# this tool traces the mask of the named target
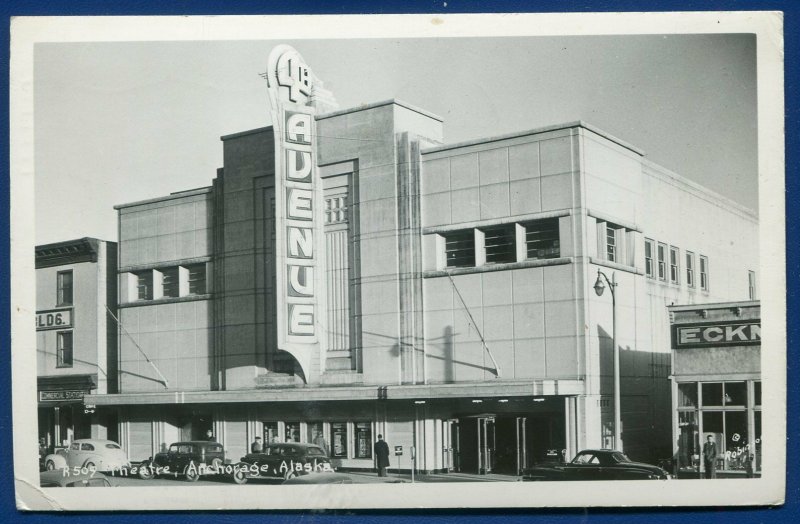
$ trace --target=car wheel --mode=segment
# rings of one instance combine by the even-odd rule
[[[197,482],[200,477],[199,469],[194,463],[190,463],[187,467],[185,471],[185,476],[187,481],[192,482]]]
[[[141,463],[138,469],[138,475],[140,479],[145,480],[149,480],[155,477],[154,472],[151,468],[151,463],[148,461],[144,461],[146,462]]]
[[[295,477],[296,475],[295,471],[292,469],[287,469],[283,476],[284,480],[288,480]]]
[[[52,460],[48,460],[45,466],[46,470],[51,471],[55,469],[55,464]]]

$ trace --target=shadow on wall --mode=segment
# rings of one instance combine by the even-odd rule
[[[657,464],[660,459],[669,458],[671,454],[671,393],[669,380],[671,361],[669,353],[661,353],[649,351],[638,351],[628,346],[620,347],[620,394],[622,429],[622,440],[626,454],[632,459]],[[611,335],[598,325],[600,390],[601,394],[613,399],[613,348]],[[609,416],[613,419],[613,400]]]

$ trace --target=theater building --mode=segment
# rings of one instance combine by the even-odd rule
[[[116,243],[90,238],[82,238],[69,241],[37,246],[35,255],[37,306],[36,314],[38,419],[39,437],[48,449],[64,445],[76,438],[104,437],[116,437],[118,422],[96,413],[93,406],[84,402],[85,396],[116,392],[116,371],[117,340],[116,323],[110,316],[116,308],[117,297],[116,284],[117,263],[116,256]]]
[[[117,206],[119,214],[119,393],[91,396],[92,402],[119,415],[119,437],[133,459],[144,459],[171,442],[212,432],[235,461],[253,439],[322,442],[344,468],[373,468],[372,444],[381,433],[391,446],[403,446],[404,455],[392,458],[392,468],[409,469],[413,445],[418,470],[515,474],[536,460],[589,447],[623,447],[632,457],[652,461],[670,456],[670,323],[666,305],[729,301],[748,297],[748,272],[758,267],[756,214],[647,160],[641,150],[581,121],[448,145],[441,117],[394,99],[342,110],[294,50],[282,46],[271,55],[268,76],[274,125],[222,137],[224,161],[210,186]],[[621,354],[622,439],[613,442],[612,298],[592,290],[599,270],[616,280],[616,338]]]
[[[696,478],[704,473],[703,446],[709,436],[713,437],[717,449],[716,470],[718,477],[731,477],[760,476],[762,452],[760,302],[747,301],[715,304],[669,306],[672,325],[673,373],[673,442],[678,476]]]

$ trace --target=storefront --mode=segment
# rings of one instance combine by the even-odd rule
[[[716,447],[715,469],[718,477],[760,476],[762,451],[761,436],[760,317],[760,302],[739,302],[733,303],[684,306],[671,306],[673,363],[673,433],[675,470],[680,477],[696,478],[708,474],[703,458],[703,447],[710,436]]]
[[[88,375],[75,375],[66,377],[39,377],[38,382],[38,413],[39,441],[46,449],[51,451],[56,448],[65,446],[74,439],[91,437],[91,418],[92,408],[87,408],[83,400],[85,395],[89,394],[96,386],[96,376]]]

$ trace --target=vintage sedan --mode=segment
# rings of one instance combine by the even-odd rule
[[[120,445],[110,440],[94,439],[79,439],[74,441],[66,448],[61,449],[44,457],[44,466],[46,470],[54,470],[68,468],[76,472],[82,469],[89,472],[96,471],[106,471],[119,470],[130,467],[130,463],[127,455]]]
[[[227,475],[236,479],[237,474],[232,465],[225,464],[224,447],[219,443],[211,441],[186,441],[171,444],[166,452],[159,453],[139,465],[138,474],[141,479],[148,480],[158,476],[180,476],[191,482],[195,482],[202,476],[222,476]],[[243,479],[244,473],[239,472],[238,476]]]
[[[523,481],[547,481],[580,480],[584,481],[599,480],[635,480],[668,479],[669,475],[661,468],[653,465],[631,461],[623,452],[607,449],[593,449],[580,451],[571,462],[546,462],[525,470],[523,474]]]
[[[312,473],[327,472],[332,472],[333,468],[329,458],[323,448],[313,444],[293,443],[277,443],[267,445],[261,453],[250,453],[241,458],[241,463],[237,465],[239,469],[244,470],[247,478],[281,478],[287,480],[296,476]]]
[[[80,473],[74,474],[68,469],[53,470],[40,473],[40,487],[44,488],[57,487],[113,487],[117,485],[112,479],[98,472],[92,473]]]

